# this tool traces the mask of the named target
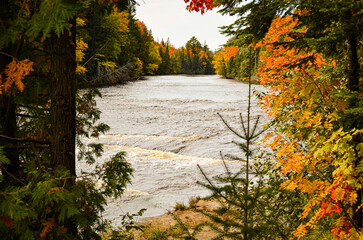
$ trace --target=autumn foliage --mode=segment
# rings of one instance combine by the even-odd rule
[[[361,51],[361,46],[356,47],[361,33],[358,24],[362,5],[354,1],[328,1],[316,2],[302,1],[297,4],[287,1],[255,1],[245,4],[241,1],[222,1],[217,3],[230,3],[222,13],[237,14],[241,17],[241,25],[236,22],[230,26],[230,33],[243,35],[244,31],[237,28],[242,26],[250,29],[248,33],[256,37],[257,41],[250,45],[259,55],[259,68],[257,74],[261,83],[268,88],[267,92],[258,94],[261,106],[271,118],[276,130],[266,136],[265,141],[273,152],[277,162],[276,166],[285,176],[285,180],[281,187],[289,191],[299,190],[307,196],[300,219],[303,223],[294,231],[294,236],[299,239],[304,238],[324,223],[329,223],[331,232],[335,239],[363,239],[362,218],[362,162],[363,152],[361,115],[362,111],[359,81],[359,70],[361,61],[353,55]],[[213,1],[195,1],[186,1],[189,11],[205,11],[213,8]],[[223,70],[227,53],[217,52],[215,59],[219,70]],[[257,26],[266,22],[266,30],[255,34]],[[285,13],[285,17],[280,17],[281,13]]]
[[[5,68],[4,73],[0,75],[0,94],[3,94],[9,92],[9,88],[10,90],[15,84],[15,86],[19,91],[23,91],[25,86],[24,85],[23,80],[25,76],[29,74],[33,70],[32,65],[33,67],[33,61],[32,63],[29,59],[25,59],[20,61],[13,59],[13,61],[8,64]]]
[[[230,47],[226,47],[223,49],[215,53],[214,58],[213,65],[216,70],[216,73],[220,75],[226,76],[227,74],[228,63],[231,59],[237,55],[238,49],[236,46],[232,46]]]
[[[353,206],[357,201],[358,192],[362,186],[362,175],[356,164],[363,154],[362,143],[358,143],[353,140],[362,133],[362,129],[344,129],[341,122],[340,117],[348,107],[344,98],[338,97],[340,93],[344,91],[344,80],[332,77],[331,73],[338,71],[335,61],[331,59],[326,59],[320,54],[313,51],[308,52],[294,47],[288,47],[283,44],[278,44],[282,40],[290,43],[293,39],[287,35],[295,30],[297,20],[289,16],[276,18],[265,38],[255,46],[265,48],[261,58],[262,65],[259,74],[261,83],[269,87],[268,94],[261,96],[261,107],[273,118],[280,130],[280,133],[272,133],[267,136],[273,139],[268,145],[276,152],[278,160],[277,166],[281,168],[282,173],[290,176],[281,186],[289,190],[299,189],[310,197],[304,208],[302,218],[308,219],[308,223],[301,225],[294,233],[299,239],[316,227],[320,220],[330,217],[333,221],[332,234],[338,239],[357,239],[363,234],[352,219],[353,211]],[[297,30],[302,33],[306,30],[302,28]]]
[[[208,10],[212,10],[214,8],[218,6],[218,5],[215,4],[213,0],[184,0],[186,4],[187,3],[188,4],[186,9],[189,11],[194,11],[198,12],[200,11],[202,15],[203,14]]]

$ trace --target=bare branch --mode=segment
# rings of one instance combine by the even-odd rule
[[[31,143],[46,144],[50,144],[50,142],[48,141],[43,141],[31,139],[25,138],[14,138],[3,135],[0,135],[0,139],[4,139],[11,142],[20,142]]]

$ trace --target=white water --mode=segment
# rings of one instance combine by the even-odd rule
[[[127,159],[135,170],[132,184],[121,199],[111,200],[103,216],[117,223],[117,217],[125,212],[135,213],[142,208],[148,208],[142,217],[149,217],[161,215],[174,206],[176,202],[187,204],[191,197],[208,195],[209,191],[195,182],[204,180],[197,166],[199,164],[210,177],[223,174],[224,170],[220,156],[220,152],[237,155],[244,156],[232,142],[238,140],[225,126],[217,114],[218,111],[231,125],[240,130],[239,113],[246,115],[248,99],[248,85],[231,80],[223,79],[218,76],[193,76],[180,75],[176,76],[154,76],[142,81],[133,82],[123,85],[99,89],[104,97],[97,100],[97,105],[102,112],[101,121],[109,125],[111,129],[108,134],[95,140],[105,144],[105,151],[103,155],[98,161],[101,163],[120,151],[126,151]],[[228,162],[229,167],[235,172],[241,167],[240,162]],[[252,118],[264,113],[255,106],[252,112]],[[91,169],[85,164],[80,162],[77,167],[79,171]],[[261,86],[255,85],[252,87],[261,90]],[[252,105],[256,105],[255,99]]]

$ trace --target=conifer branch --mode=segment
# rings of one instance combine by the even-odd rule
[[[217,195],[224,199],[225,201],[229,202],[229,199],[226,198],[226,196],[224,196],[221,192],[211,181],[207,176],[203,170],[198,163],[197,166],[201,172],[204,177],[210,185],[210,186],[216,194]]]
[[[245,140],[246,140],[246,137],[243,136],[233,129],[224,119],[220,114],[221,113],[217,113],[217,114],[222,120],[226,127],[236,135],[241,138]]]
[[[243,201],[240,197],[240,195],[238,193],[237,188],[235,183],[234,178],[231,173],[223,157],[222,152],[220,152],[221,157],[223,162],[223,165],[230,180],[232,185],[233,190],[237,197],[241,205],[242,205]]]
[[[247,138],[247,132],[244,121],[242,114],[241,112],[240,114],[239,114],[242,127],[242,128],[244,132],[244,134]]]
[[[253,139],[260,135],[261,134],[258,134],[254,135],[258,125],[260,118],[260,116],[258,115],[256,120],[254,124],[254,127],[251,134],[251,139]]]

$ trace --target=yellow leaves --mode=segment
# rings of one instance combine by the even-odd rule
[[[76,69],[76,73],[79,74],[83,74],[87,72],[87,69],[85,67],[78,65],[77,65]]]
[[[26,75],[27,75],[33,70],[32,65],[33,67],[33,62],[29,61],[29,59],[26,59],[19,61],[14,60],[6,66],[4,72],[5,77],[4,79],[2,75],[0,75],[0,94],[6,93],[10,87],[11,89],[14,84],[21,91],[23,91],[25,86],[24,85],[22,81]]]
[[[87,42],[86,44],[82,39],[77,39],[76,44],[76,61],[78,62],[82,62],[84,58],[84,51],[87,50],[88,46]]]
[[[143,63],[140,59],[136,57],[134,60],[135,62],[135,67],[133,71],[133,73],[135,76],[139,76],[143,75]]]
[[[76,19],[76,24],[79,28],[80,27],[87,25],[85,24],[85,20],[78,17]]]
[[[111,61],[103,61],[105,62],[100,62],[99,65],[104,67],[107,68],[112,71],[117,67],[116,63],[115,63]]]
[[[313,207],[317,205],[318,203],[318,202],[314,200],[311,200],[309,201],[305,204],[301,218],[301,219],[305,219],[308,215]],[[320,212],[319,213],[320,215]]]
[[[299,239],[305,235],[307,234],[308,230],[306,225],[300,225],[296,230],[295,232],[294,230],[294,235]]]
[[[83,74],[88,71],[87,70],[84,66],[81,65],[81,63],[84,59],[84,55],[85,55],[84,51],[88,48],[88,44],[83,41],[81,38],[76,40],[76,60],[77,64],[76,71],[77,74]]]
[[[128,23],[129,25],[129,13],[126,11],[118,12],[120,11],[115,8],[114,8],[111,14],[105,17],[103,23],[102,21],[102,25],[106,28],[108,28],[113,31],[120,33],[125,33],[129,32]]]

